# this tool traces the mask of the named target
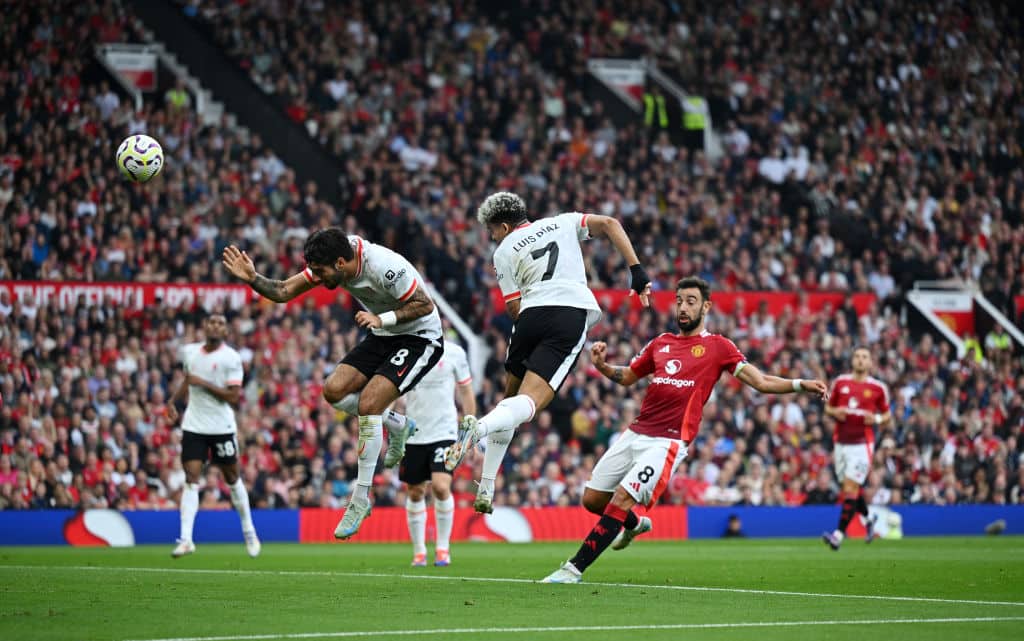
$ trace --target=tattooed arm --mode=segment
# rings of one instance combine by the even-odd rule
[[[413,294],[405,301],[403,305],[395,310],[398,323],[404,323],[429,314],[434,310],[435,306],[433,302],[424,290],[422,286],[418,286]]]
[[[379,328],[385,326],[382,317],[393,315],[392,322],[388,322],[388,326],[408,322],[432,313],[435,307],[433,302],[421,286],[417,286],[416,290],[401,305],[393,311],[379,315],[363,310],[356,313],[355,319],[359,326],[367,328]]]
[[[626,386],[630,386],[636,383],[639,379],[635,372],[628,366],[611,366],[605,361],[607,346],[605,342],[597,342],[591,348],[592,361],[596,369],[603,375],[619,385]]]
[[[296,274],[283,281],[269,279],[257,273],[252,260],[246,253],[231,245],[224,249],[222,260],[225,267],[231,274],[249,284],[252,289],[262,296],[277,303],[284,303],[312,289],[316,284],[308,279],[304,273]]]

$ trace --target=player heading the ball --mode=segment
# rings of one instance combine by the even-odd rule
[[[491,513],[495,478],[516,428],[549,404],[572,369],[586,340],[589,329],[600,319],[601,310],[589,287],[580,243],[594,236],[606,236],[625,259],[632,276],[631,286],[645,306],[649,305],[650,282],[621,224],[610,216],[566,213],[530,222],[524,200],[509,191],[489,195],[478,209],[478,220],[486,226],[497,247],[493,256],[498,283],[514,325],[505,365],[508,374],[504,398],[490,413],[478,420],[470,415],[464,417],[459,440],[447,451],[446,466],[451,471],[478,440],[487,437],[481,479],[474,507],[480,513]]]
[[[323,389],[323,398],[335,408],[359,417],[358,466],[357,482],[344,515],[335,530],[336,538],[348,539],[357,533],[363,520],[371,513],[369,490],[383,442],[383,425],[388,424],[389,444],[384,466],[396,465],[404,454],[406,441],[415,430],[415,423],[387,408],[401,395],[411,390],[437,363],[443,352],[442,326],[438,312],[423,286],[424,280],[412,264],[398,253],[332,227],[314,231],[304,244],[305,269],[284,280],[271,280],[257,273],[250,257],[234,245],[224,248],[223,264],[234,276],[246,282],[259,294],[278,303],[284,303],[318,286],[346,289],[365,309],[355,314],[356,323],[372,332],[348,353],[326,380]]]

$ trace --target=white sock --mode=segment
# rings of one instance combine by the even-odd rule
[[[478,421],[478,431],[484,436],[497,432],[512,431],[521,424],[529,420],[534,416],[536,408],[532,399],[525,395],[517,395],[501,400],[494,409]]]
[[[355,416],[359,414],[358,410],[360,393],[353,393],[348,395],[336,402],[332,403],[332,407],[345,412],[347,414]]]
[[[181,523],[180,540],[192,542],[194,523],[199,505],[198,483],[186,483],[183,488],[180,507],[180,517]]]
[[[353,500],[368,501],[369,488],[372,484],[375,470],[383,443],[383,432],[382,417],[378,415],[370,415],[366,416],[359,416],[358,467],[357,483],[353,495]]]
[[[240,518],[243,533],[255,532],[255,530],[251,515],[249,497],[243,480],[239,477],[234,484],[230,485],[231,499],[233,504]]]
[[[389,434],[405,429],[407,424],[407,420],[406,416],[392,410],[386,410],[383,416],[383,420],[384,426],[388,428]]]
[[[455,503],[453,496],[449,495],[447,499],[442,500],[435,498],[434,503],[434,507],[436,527],[436,549],[449,550],[451,532],[453,527]]]
[[[426,511],[426,502],[422,499],[417,501],[407,498],[406,503],[407,522],[411,540],[413,545],[414,554],[426,554],[425,536],[427,516]]]
[[[484,491],[493,492],[494,482],[516,428],[533,417],[535,412],[535,405],[532,399],[525,395],[517,395],[503,400],[489,413],[479,421],[479,426],[487,438],[487,446],[484,456],[480,486]]]
[[[845,537],[844,533],[837,529],[833,531],[833,535],[837,540],[842,541]]]

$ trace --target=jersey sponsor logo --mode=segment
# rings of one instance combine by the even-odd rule
[[[677,373],[682,369],[682,365],[680,361],[676,359],[672,359],[665,363],[665,370],[669,375],[673,375]]]
[[[403,268],[396,272],[390,269],[385,272],[385,278],[390,281],[395,281],[405,275],[407,270]]]
[[[696,345],[691,348],[691,355],[696,358],[701,358],[706,352],[706,348],[702,345]]]
[[[695,381],[691,379],[679,379],[667,377],[653,377],[650,384],[668,385],[676,387],[677,389],[695,387]]]
[[[670,353],[670,346],[666,345],[658,351],[660,352],[658,353]]]

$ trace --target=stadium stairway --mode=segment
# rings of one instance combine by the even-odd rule
[[[296,170],[297,175],[316,181],[320,196],[337,205],[340,190],[338,180],[344,171],[343,162],[310,137],[304,127],[290,120],[214,42],[202,27],[185,16],[180,7],[169,0],[128,0],[145,25],[176,59],[236,117],[238,124],[259,135],[262,139],[286,165]]]

